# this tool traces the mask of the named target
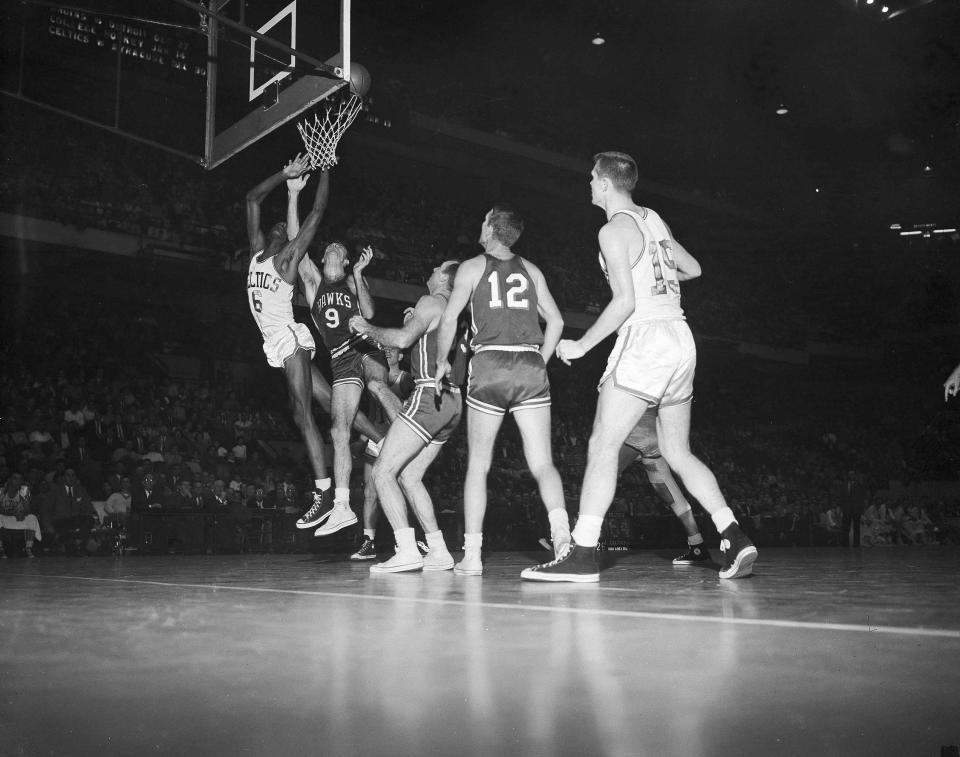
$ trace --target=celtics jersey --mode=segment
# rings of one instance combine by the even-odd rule
[[[279,329],[287,327],[295,322],[292,305],[294,286],[284,281],[274,267],[274,256],[261,260],[262,251],[252,257],[249,265],[247,283],[247,296],[249,308],[254,319],[261,331],[265,342]]]

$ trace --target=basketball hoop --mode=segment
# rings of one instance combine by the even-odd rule
[[[357,94],[351,94],[349,98],[324,108],[324,116],[321,120],[319,113],[315,113],[312,120],[308,118],[297,125],[312,166],[313,170],[324,170],[337,164],[336,148],[344,132],[354,121],[362,109],[362,100]]]

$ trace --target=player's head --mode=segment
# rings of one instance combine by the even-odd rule
[[[270,230],[265,241],[266,258],[280,251],[279,250],[287,241],[287,227],[285,222],[281,221],[274,225]]]
[[[336,241],[328,244],[324,250],[322,261],[323,274],[328,279],[337,279],[341,278],[345,275],[346,269],[350,261],[348,248],[341,242]]]
[[[427,282],[428,289],[431,293],[439,291],[448,291],[452,290],[456,273],[460,265],[459,261],[453,260],[448,260],[435,267]]]
[[[594,164],[591,174],[591,185],[592,203],[602,205],[603,198],[606,193],[611,192],[629,197],[636,185],[638,178],[638,170],[634,160],[629,154],[618,152],[602,152],[594,155]]]
[[[480,244],[486,247],[491,241],[498,242],[510,249],[520,237],[524,229],[524,220],[517,210],[508,204],[504,203],[497,203],[487,214],[481,228]]]

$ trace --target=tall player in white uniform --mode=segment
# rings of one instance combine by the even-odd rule
[[[700,264],[675,239],[655,211],[634,204],[631,194],[638,177],[636,163],[625,153],[608,152],[595,155],[591,178],[592,202],[605,211],[608,220],[599,233],[600,260],[613,296],[598,318],[579,340],[560,340],[556,355],[566,363],[579,358],[616,330],[618,337],[600,382],[598,404],[588,449],[587,464],[580,498],[580,513],[570,550],[556,560],[524,571],[521,576],[530,580],[590,582],[600,579],[595,550],[604,517],[612,501],[616,487],[618,455],[624,441],[649,407],[659,408],[658,433],[663,457],[711,516],[721,536],[722,567],[720,578],[739,578],[750,574],[758,551],[740,529],[710,469],[689,451],[690,415],[697,349],[681,308],[679,282],[700,276]]]
[[[322,440],[311,410],[312,385],[311,363],[316,347],[308,326],[295,322],[292,304],[299,265],[315,235],[326,208],[329,196],[329,173],[325,170],[321,172],[312,208],[292,240],[288,240],[286,222],[280,222],[273,226],[266,237],[261,228],[261,203],[268,194],[287,180],[298,178],[308,169],[308,157],[299,155],[282,170],[272,175],[249,191],[246,196],[247,229],[251,255],[247,283],[247,298],[251,313],[263,336],[263,347],[269,366],[282,369],[286,378],[294,420],[302,435],[315,479],[314,504],[321,507],[331,483],[327,475]]]

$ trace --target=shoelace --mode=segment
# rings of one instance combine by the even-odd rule
[[[551,561],[538,567],[545,568],[554,566],[564,561],[572,552],[572,544],[568,543],[561,548],[561,554]]]
[[[309,510],[302,516],[301,520],[307,521],[317,514],[322,507],[323,504],[322,501],[315,501]]]

